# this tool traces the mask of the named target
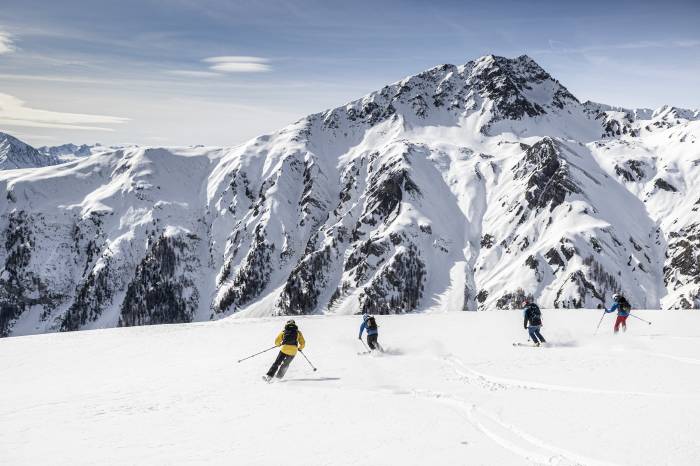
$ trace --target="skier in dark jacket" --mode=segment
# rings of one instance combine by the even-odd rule
[[[371,350],[377,349],[381,352],[384,352],[383,348],[379,345],[378,340],[378,326],[374,317],[368,314],[364,314],[358,338],[361,340],[364,331],[367,330],[367,344]]]
[[[605,313],[614,313],[617,309],[617,316],[614,327],[614,332],[618,334],[620,327],[622,327],[623,332],[626,331],[626,321],[630,314],[631,310],[631,305],[622,294],[615,293],[613,296],[614,303],[610,309],[605,309]]]
[[[523,312],[524,314],[524,328],[528,330],[530,337],[535,345],[539,347],[541,343],[546,343],[546,341],[540,332],[542,325],[541,311],[537,304],[527,302]]]
[[[281,347],[278,356],[263,379],[269,382],[274,377],[281,379],[285,374],[291,362],[297,353],[297,351],[301,351],[305,346],[305,340],[302,334],[296,325],[294,320],[288,320],[283,330],[278,335],[275,340],[275,345]]]

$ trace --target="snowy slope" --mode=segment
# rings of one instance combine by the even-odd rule
[[[630,317],[628,334],[612,336],[612,316],[607,317],[598,336],[594,336],[599,310],[545,311],[543,332],[555,346],[547,348],[512,347],[512,341],[525,341],[520,312],[424,314],[380,317],[381,340],[389,353],[376,357],[357,355],[359,317],[300,317],[297,321],[308,342],[305,353],[319,369],[313,373],[301,356],[295,358],[284,382],[267,384],[259,380],[274,358],[273,351],[238,364],[236,360],[269,346],[285,318],[225,319],[216,322],[91,331],[1,339],[0,364],[3,368],[0,404],[0,463],[4,465],[172,464],[319,465],[561,465],[663,465],[690,466],[700,463],[697,432],[700,427],[700,314],[677,311],[637,313],[653,322],[652,327]]]
[[[700,124],[698,112],[671,107],[631,110],[588,102],[582,103],[529,57],[508,58],[487,56],[460,66],[442,65],[404,79],[340,107],[308,116],[285,128],[233,148],[129,148],[98,153],[57,167],[0,173],[0,185],[8,192],[0,201],[0,229],[7,241],[0,248],[0,335],[211,319],[229,315],[256,316],[312,314],[401,313],[420,311],[488,310],[518,307],[527,295],[552,308],[594,307],[622,290],[636,308],[700,308],[700,228],[697,214],[700,203]]]
[[[0,132],[0,170],[7,170],[25,168],[43,167],[60,163],[57,157],[50,154],[44,154],[16,138],[8,134]]]
[[[6,269],[0,277],[0,295],[4,292],[1,324],[14,319],[15,332],[25,333],[109,326],[208,319],[208,304],[200,305],[199,293],[208,287],[206,278],[214,275],[207,259],[207,228],[202,219],[205,214],[205,182],[214,162],[221,154],[221,149],[160,149],[152,148],[99,154],[70,163],[33,171],[15,171],[7,185],[7,209],[3,213],[6,231],[5,252],[0,254]],[[38,184],[44,188],[41,196],[34,189]],[[21,294],[12,293],[20,286],[24,287]]]

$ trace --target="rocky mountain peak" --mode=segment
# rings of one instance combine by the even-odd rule
[[[419,125],[451,124],[475,114],[486,115],[480,124],[487,126],[494,122],[502,120],[521,120],[558,112],[569,105],[580,105],[579,101],[563,86],[532,59],[526,55],[511,59],[493,55],[488,55],[462,65],[442,64],[387,86],[346,105],[311,117],[311,121],[322,120],[324,129],[336,130],[347,125],[353,127],[373,126],[388,120],[398,118]]]
[[[567,104],[580,102],[570,92],[527,55],[523,55],[514,59],[491,55],[487,55],[473,62],[470,80],[480,91],[482,96],[495,102],[497,109],[501,116],[508,119],[517,120],[526,116],[534,117],[564,108]]]

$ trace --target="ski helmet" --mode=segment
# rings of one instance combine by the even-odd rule
[[[289,320],[285,323],[288,325],[295,325],[295,321],[292,319]]]
[[[613,294],[613,300],[617,302],[618,301],[621,299],[621,294],[617,293]]]
[[[366,321],[370,318],[370,315],[368,314],[364,314],[363,316],[363,320]]]

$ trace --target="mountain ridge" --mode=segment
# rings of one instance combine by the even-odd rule
[[[667,108],[654,112],[632,111],[579,100],[528,56],[511,59],[487,55],[461,66],[441,65],[403,79],[339,107],[312,114],[280,130],[231,148],[128,148],[103,152],[57,166],[0,174],[0,182],[9,193],[0,203],[0,227],[8,239],[0,252],[1,335],[112,326],[205,320],[229,315],[250,316],[322,313],[399,313],[432,310],[481,310],[516,307],[529,295],[548,307],[591,307],[609,300],[613,292],[625,291],[635,306],[697,308],[700,304],[698,223],[694,221],[700,200],[699,124],[693,112]]]

